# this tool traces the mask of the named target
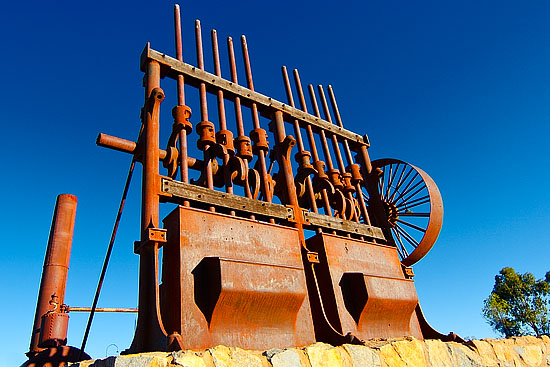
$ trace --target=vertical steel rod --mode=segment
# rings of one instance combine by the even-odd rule
[[[287,71],[286,66],[282,66],[282,74],[285,86],[288,102],[291,107],[295,107],[294,99],[292,93],[291,87]],[[312,210],[317,214],[318,210],[312,183],[311,179],[308,175],[306,178],[306,187],[308,194]],[[301,134],[299,122],[296,118],[293,122],[294,132],[295,130],[296,137],[299,153],[304,153],[305,150]]]
[[[235,111],[235,116],[237,124],[237,132],[238,138],[248,138],[245,134],[244,125],[241,106],[240,97],[236,96],[234,101]],[[231,78],[232,82],[238,85],[238,79],[235,58],[233,41],[231,37],[228,37],[227,40],[229,57],[231,74]],[[246,172],[244,186],[245,196],[252,199],[252,193],[250,189],[248,178],[249,164],[248,157],[241,157],[243,160]],[[251,141],[248,139],[249,143]]]
[[[272,202],[272,195],[271,191],[269,187],[268,178],[268,172],[265,159],[266,159],[266,154],[263,150],[259,150],[258,155],[258,159],[260,166],[260,172],[262,184],[261,188],[264,195],[264,199],[268,202]],[[241,42],[244,61],[248,89],[254,90],[254,87],[250,62],[246,38],[243,34],[241,37]],[[252,103],[251,109],[252,111],[252,117],[254,129],[260,129],[259,117],[256,103]]]
[[[331,138],[334,151],[337,159],[337,163],[342,177],[345,177],[346,173],[345,165],[344,165],[338,142],[337,136],[335,134],[331,134]],[[318,88],[322,105],[326,120],[332,124],[332,121],[326,98],[324,92],[322,85],[318,85]],[[346,192],[352,206],[354,219],[357,223],[359,221],[359,217],[357,214],[356,207],[354,204],[354,199],[351,191],[349,191],[347,186],[349,182],[346,180],[343,181],[344,189]],[[361,191],[356,194],[361,196]],[[349,190],[355,190],[353,188]]]
[[[202,40],[201,28],[200,21],[196,19],[195,24],[195,28],[197,60],[198,65],[199,69],[204,70],[204,62]],[[204,171],[206,182],[206,186],[210,189],[214,189],[213,180],[213,176],[211,160],[211,156],[209,148],[205,148],[203,152],[204,156]],[[205,83],[200,83],[199,87],[200,105],[201,121],[208,121],[207,95]]]
[[[329,172],[334,169],[331,156],[330,151],[328,147],[327,141],[325,133],[322,128],[320,131],[321,142],[327,166]],[[309,84],[308,87],[310,97],[313,109],[314,115],[319,118],[321,117],[317,102],[313,85]]]
[[[187,159],[188,155],[187,140],[187,133],[185,129],[181,129],[179,137],[179,143],[180,171],[181,181],[187,183],[189,182],[188,171],[188,164]],[[175,39],[176,53],[176,57],[179,61],[183,61],[182,39],[181,22],[180,8],[177,3],[174,7]],[[179,106],[185,106],[184,80],[184,76],[180,73],[177,78],[177,102]]]
[[[298,71],[297,69],[294,69],[293,72],[294,77],[300,104],[302,111],[308,112],[302,87]],[[312,150],[312,157],[314,162],[317,163],[320,161],[312,128],[310,124],[306,124],[306,130],[311,150]],[[321,194],[323,201],[323,205],[325,209],[325,214],[332,216],[332,211],[330,205],[330,203],[326,189],[322,189]],[[323,168],[318,164],[316,164],[317,171],[319,171]],[[318,176],[320,174],[324,175],[324,172],[318,172]]]
[[[159,273],[159,242],[149,241],[148,228],[159,228],[159,202],[158,189],[160,184],[159,167],[159,118],[160,102],[165,98],[160,86],[160,63],[151,60],[146,64],[145,87],[145,109],[143,147],[142,199],[141,234],[139,253],[140,257],[139,264],[139,291],[137,324],[133,342],[128,351],[135,352],[144,352],[158,350],[165,347],[166,333],[163,326],[160,314]]]
[[[364,220],[366,224],[370,225],[370,220],[367,209],[365,201],[363,197],[361,188],[360,183],[356,183],[355,187],[357,195],[356,195],[360,205]],[[343,123],[336,101],[335,95],[331,85],[328,85],[328,90],[329,96],[337,124],[342,128],[344,128]],[[348,162],[350,166],[354,164],[354,162],[348,142],[344,138],[343,143]],[[365,178],[362,179],[365,180]]]
[[[215,74],[221,78],[221,68],[220,63],[218,42],[216,29],[215,31],[214,28],[211,32],[213,55]],[[223,92],[220,88],[217,92],[218,111],[220,131],[227,130],[227,126],[225,113],[224,96]],[[229,161],[230,157],[229,154],[226,150],[223,155],[223,168],[225,188],[226,192],[233,193],[233,187],[230,175]]]

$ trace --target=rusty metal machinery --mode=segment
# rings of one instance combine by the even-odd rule
[[[146,45],[141,56],[141,69],[144,73],[145,100],[141,115],[142,127],[136,142],[99,133],[96,144],[133,155],[133,160],[142,164],[142,191],[141,236],[133,248],[139,256],[138,318],[134,339],[126,353],[151,351],[206,348],[221,344],[250,349],[284,348],[322,341],[334,344],[359,343],[364,339],[412,336],[419,338],[453,338],[434,331],[422,316],[410,267],[426,255],[435,242],[442,224],[443,210],[441,196],[433,180],[423,170],[397,159],[369,160],[369,139],[344,128],[332,86],[308,86],[305,92],[296,69],[292,74],[293,84],[285,66],[281,76],[288,100],[284,103],[255,91],[246,37],[240,39],[244,77],[238,75],[233,39],[226,39],[231,80],[222,78],[217,31],[210,32],[214,70],[205,70],[201,24],[195,21],[196,65],[183,61],[179,7],[175,7],[176,58]],[[167,91],[161,88],[161,79],[175,79],[177,104],[170,107],[173,120],[168,141],[160,145],[161,106]],[[160,222],[159,204],[176,204],[172,212]],[[186,105],[190,93],[197,93],[198,106]]]

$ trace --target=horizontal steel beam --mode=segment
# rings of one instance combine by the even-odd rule
[[[161,183],[161,193],[168,194],[184,200],[211,206],[215,206],[246,213],[285,220],[294,221],[294,213],[293,209],[283,205],[266,202],[236,195],[217,191],[206,188],[177,181],[162,176]]]
[[[359,235],[376,239],[385,240],[385,236],[380,228],[359,223],[345,220],[338,218],[307,211],[303,211],[304,219],[304,225],[306,226],[310,225],[316,227]]]
[[[302,124],[306,123],[311,125],[313,129],[322,130],[348,140],[353,150],[359,150],[362,145],[368,146],[368,138],[357,134],[317,117],[242,86],[229,81],[191,65],[170,57],[165,54],[150,48],[149,42],[143,52],[141,58],[142,67],[145,65],[147,60],[153,60],[158,62],[161,66],[164,75],[176,80],[178,75],[184,75],[186,84],[198,87],[201,83],[205,84],[210,93],[214,93],[220,90],[224,90],[224,97],[232,101],[236,97],[240,97],[242,105],[249,106],[254,102],[264,117],[272,118],[275,111],[282,111],[284,115],[284,119],[291,123],[296,119]]]
[[[210,206],[214,206],[257,215],[285,220],[294,221],[294,212],[292,208],[283,205],[265,202],[205,188],[162,177],[161,180],[161,190],[164,195],[168,194],[181,200],[185,200]],[[377,239],[386,240],[380,228],[311,212],[303,211],[304,225],[316,227]]]

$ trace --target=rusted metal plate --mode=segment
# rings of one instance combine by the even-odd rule
[[[168,231],[168,241],[163,248],[161,299],[162,318],[167,331],[181,334],[185,349],[206,348],[221,344],[236,346],[249,349],[281,348],[309,344],[315,341],[307,291],[300,251],[299,234],[296,229],[179,206],[163,220]]]
[[[419,330],[414,310],[418,301],[413,281],[405,278],[398,255],[394,247],[362,242],[338,236],[321,233],[307,240],[308,249],[319,253],[320,263],[317,267],[317,276],[320,280],[321,295],[325,308],[332,309],[329,319],[336,330],[342,334],[351,333],[361,339],[401,337],[411,335],[422,340],[422,335]],[[317,339],[323,341],[333,341],[338,338],[330,327],[326,325],[326,321],[315,316],[319,313],[312,311],[314,315]],[[317,302],[310,296],[313,309],[320,307],[317,296]],[[312,289],[310,280],[308,278],[308,285]]]
[[[410,319],[418,303],[418,299],[413,282],[409,280],[375,276],[352,272],[345,272],[342,276],[339,284],[346,309],[356,323],[357,335],[363,338],[367,336],[377,335],[392,336],[405,336],[411,334]]]
[[[250,345],[252,340],[268,343],[275,335],[275,339],[293,341],[295,338],[295,327],[296,317],[303,305],[306,294],[304,287],[304,276],[302,267],[276,265],[215,257],[206,257],[193,271],[195,293],[201,295],[195,300],[208,322],[210,334],[215,344],[232,345]]]

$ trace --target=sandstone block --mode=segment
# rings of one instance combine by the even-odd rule
[[[409,340],[404,340],[393,342],[392,345],[396,352],[399,356],[406,366],[417,366],[419,367],[428,366],[426,360],[422,341],[415,339]]]
[[[434,367],[443,367],[452,366],[452,360],[451,355],[447,347],[446,343],[439,340],[425,340],[425,345],[428,357],[428,365]]]
[[[514,367],[523,365],[522,361],[518,354],[513,347],[514,343],[513,340],[509,340],[503,339],[501,340],[497,339],[484,339],[492,346],[495,353],[499,362],[500,366],[507,367]]]
[[[273,354],[268,358],[273,367],[306,367],[309,365],[304,362],[304,355],[301,350],[293,349],[286,349]]]
[[[405,362],[401,359],[399,355],[391,344],[387,344],[379,347],[379,353],[382,364],[383,367],[407,367]]]
[[[481,357],[472,349],[462,344],[457,343],[453,342],[448,342],[450,343],[446,343],[450,353],[453,362],[452,366],[463,367],[484,367]]]
[[[484,340],[472,340],[468,342],[468,345],[476,349],[481,358],[483,365],[487,367],[495,367],[499,366],[498,359],[490,343]]]
[[[171,354],[173,359],[172,364],[179,366],[186,367],[208,367],[202,355],[194,352],[188,351],[178,351]]]
[[[381,367],[381,363],[380,356],[372,349],[368,347],[348,344],[343,345],[344,350],[348,353],[351,359],[352,365],[355,367]]]
[[[331,345],[323,343],[317,343],[305,348],[305,352],[309,359],[311,367],[352,367],[352,363],[351,359],[344,349],[337,347],[332,347]]]

